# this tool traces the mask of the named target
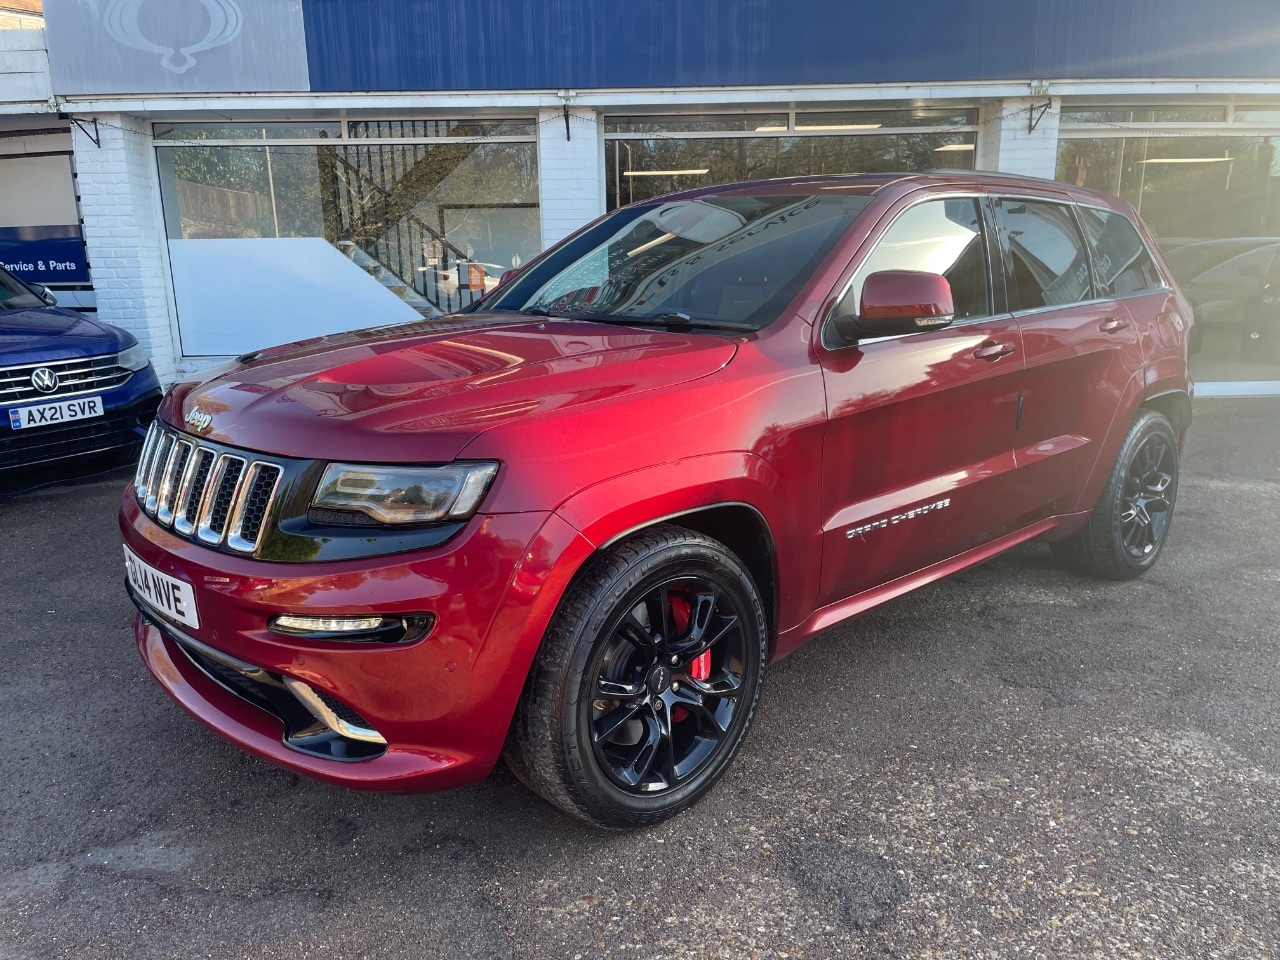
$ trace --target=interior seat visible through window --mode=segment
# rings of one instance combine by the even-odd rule
[[[955,308],[955,321],[991,316],[989,275],[981,215],[975,198],[953,198],[927,201],[908,208],[890,225],[861,266],[837,309],[840,314],[853,315],[859,311],[863,283],[870,274],[887,270],[913,270],[940,274],[949,281]]]

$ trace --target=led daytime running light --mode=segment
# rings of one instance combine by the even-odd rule
[[[280,615],[273,622],[273,627],[289,631],[338,633],[343,632],[366,632],[379,629],[387,622],[381,617],[313,617],[289,615]]]

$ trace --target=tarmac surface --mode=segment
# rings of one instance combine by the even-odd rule
[[[148,676],[134,649],[115,517],[125,470],[0,498],[0,958],[648,958],[1259,958],[1280,956],[1280,401],[1198,402],[1170,542],[1156,569],[1137,582],[1114,585],[1059,571],[1043,545],[1027,546],[830,630],[770,670],[754,730],[729,777],[695,809],[655,829],[628,835],[593,833],[532,797],[503,768],[475,787],[422,797],[354,793],[308,781],[241,754],[181,712]]]

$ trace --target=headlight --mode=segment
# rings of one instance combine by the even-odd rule
[[[148,366],[149,358],[142,344],[135,344],[118,353],[118,362],[120,366],[132,371],[142,370]]]
[[[384,524],[405,524],[467,519],[475,512],[498,469],[497,462],[474,461],[431,467],[368,466],[337,463],[329,465],[322,478],[312,505],[317,508],[360,512]]]

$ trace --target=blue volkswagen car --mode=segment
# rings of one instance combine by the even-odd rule
[[[130,448],[141,442],[163,394],[145,351],[128,332],[56,306],[56,299],[41,286],[24,284],[0,267],[0,471]]]

